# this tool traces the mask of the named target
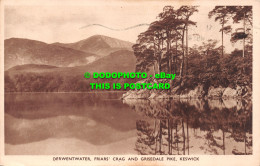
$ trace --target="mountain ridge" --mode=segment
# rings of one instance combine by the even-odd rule
[[[133,44],[133,43],[110,37],[102,35],[95,35],[88,38],[81,40],[77,42],[71,43],[59,43],[61,42],[51,43],[54,45],[58,45],[63,47],[72,48],[76,50],[80,50],[80,51],[92,53],[101,56],[99,57],[103,57],[110,54],[110,53],[123,49],[130,50],[131,52]]]
[[[94,56],[96,55],[89,53],[88,53],[73,49],[64,47],[51,45],[40,41],[28,39],[18,38],[5,39],[4,44],[5,66],[5,70],[6,70],[13,67],[17,65],[30,64],[37,64],[57,66],[61,67],[66,66],[79,66],[83,64],[87,64],[88,62],[87,57]]]
[[[106,36],[100,35],[95,35],[88,38],[79,41],[74,43],[57,43],[59,42],[49,44],[44,42],[30,39],[22,38],[13,38],[5,39],[4,43],[5,61],[5,71],[17,65],[31,64],[48,65],[60,67],[72,67],[85,65],[89,63],[93,62],[114,52],[122,50],[127,50],[132,51],[132,43],[114,38]]]

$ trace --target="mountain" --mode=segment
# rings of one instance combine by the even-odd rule
[[[64,47],[71,48],[77,50],[95,54],[99,56],[99,57],[103,57],[108,55],[113,52],[124,49],[132,51],[132,47],[133,43],[105,36],[101,35],[96,35],[74,43],[53,43],[53,45],[56,45]]]
[[[17,65],[30,64],[39,64],[56,66],[61,67],[70,67],[84,65],[92,61],[92,57],[97,57],[94,54],[81,51],[72,49],[71,48],[63,47],[56,45],[49,44],[42,42],[34,40],[25,39],[19,38],[11,38],[5,40],[4,43],[5,65],[5,70]]]
[[[60,67],[72,67],[85,65],[110,54],[122,50],[132,50],[132,43],[109,37],[100,35],[96,35],[74,43],[67,43],[69,44],[61,43],[57,43],[49,44],[39,41],[27,39],[18,38],[14,38],[6,39],[4,43],[5,65],[5,70],[13,67],[17,65],[32,64],[38,64],[55,66]]]
[[[131,43],[104,36],[96,35],[84,40],[74,43],[66,45],[67,44],[48,44],[43,42],[27,39],[13,38],[5,40],[5,91],[9,92],[18,91],[26,92],[65,91],[89,91],[90,89],[89,83],[99,81],[103,82],[105,80],[100,80],[91,78],[87,79],[84,78],[84,73],[87,72],[91,73],[96,72],[135,72],[136,62],[136,57],[131,49],[132,45]],[[109,79],[104,82],[129,82],[134,81],[133,79],[127,80]],[[71,49],[67,47],[71,45]]]

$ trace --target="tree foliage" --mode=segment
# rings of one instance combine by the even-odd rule
[[[246,43],[243,49],[236,49],[230,55],[224,52],[225,47],[224,46],[223,35],[225,34],[232,33],[231,38],[231,42],[237,42],[232,40],[237,37],[237,34],[233,33],[233,27],[230,23],[230,20],[237,24],[245,20],[247,27],[252,26],[252,7],[248,6],[217,6],[208,13],[209,18],[214,17],[216,21],[221,24],[220,30],[222,34],[222,39],[221,46],[219,46],[219,41],[211,39],[202,43],[200,46],[188,47],[188,27],[196,25],[196,23],[189,18],[198,11],[197,6],[181,6],[178,10],[171,6],[165,6],[162,11],[158,16],[156,21],[152,22],[147,30],[139,35],[137,42],[133,47],[138,63],[136,67],[138,71],[145,71],[152,70],[156,73],[161,72],[173,73],[177,74],[180,81],[179,84],[185,88],[193,88],[199,84],[203,84],[207,86],[223,86],[223,87],[246,84],[251,87],[252,83],[252,43]],[[246,28],[248,32],[245,37],[247,40],[252,41],[252,36],[249,31],[250,28]],[[241,56],[241,52],[247,53],[247,58],[243,59],[243,53]]]

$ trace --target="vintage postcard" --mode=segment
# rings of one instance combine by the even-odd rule
[[[1,110],[0,119],[0,166],[47,166],[120,165],[124,166],[147,165],[163,166],[168,165],[216,165],[260,166],[260,125],[259,98],[260,60],[259,56],[260,32],[260,1],[217,1],[195,0],[191,1],[119,0],[75,0],[1,0],[0,63],[0,104]]]

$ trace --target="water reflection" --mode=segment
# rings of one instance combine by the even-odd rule
[[[136,135],[136,128],[135,124],[136,120],[140,119],[139,115],[132,111],[128,105],[119,100],[123,93],[111,93],[31,93],[5,94],[5,154],[10,155],[77,155],[90,155],[135,154],[134,147]]]
[[[152,155],[163,154],[185,155],[194,154],[218,154],[227,155],[231,154],[240,155],[245,155],[252,154],[252,105],[250,101],[238,100],[185,100],[180,101],[174,100],[142,100],[125,100],[124,103],[127,103],[136,113],[143,115],[143,118],[136,121],[137,136],[137,140],[135,145],[135,149],[138,153],[143,155],[148,154],[154,154]]]
[[[252,154],[252,105],[249,101],[235,100],[226,100],[222,101],[214,100],[180,100],[130,100],[124,101],[120,100],[122,93],[21,93],[17,94],[5,94],[5,154],[10,155],[93,155],[144,154],[200,155],[201,154]]]

